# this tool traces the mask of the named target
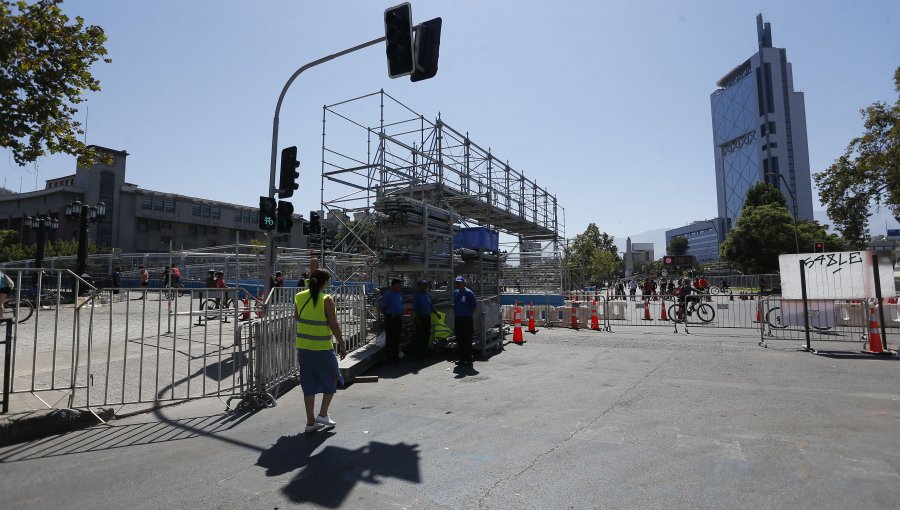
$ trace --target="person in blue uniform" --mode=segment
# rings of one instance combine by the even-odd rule
[[[428,292],[429,284],[428,280],[422,279],[418,285],[418,290],[413,297],[413,309],[415,316],[415,352],[419,360],[428,354],[428,342],[431,331],[431,316],[436,310],[433,305],[431,297]]]
[[[462,276],[457,276],[455,280],[455,288],[453,296],[454,306],[454,332],[456,337],[458,358],[458,364],[471,364],[473,360],[472,355],[472,347],[474,327],[474,314],[477,307],[477,301],[474,294],[466,285],[466,279]]]
[[[399,360],[399,346],[402,329],[403,309],[402,282],[400,279],[393,279],[390,288],[382,296],[379,304],[382,315],[383,313],[385,332],[385,345],[387,361],[393,363]]]

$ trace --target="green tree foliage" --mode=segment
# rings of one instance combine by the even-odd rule
[[[680,256],[685,254],[687,252],[689,245],[688,239],[684,237],[679,236],[671,239],[670,243],[668,247],[668,251],[670,255]]]
[[[601,233],[595,223],[590,223],[583,234],[578,234],[570,245],[566,247],[565,252],[564,264],[571,281],[575,286],[581,286],[598,283],[602,280],[611,278],[621,267],[622,261],[618,254],[618,250],[614,243],[614,238],[605,233]]]
[[[19,237],[18,232],[13,230],[0,230],[0,263],[21,260],[33,259],[36,254],[36,244],[21,244]],[[76,256],[78,244],[77,240],[67,240],[59,239],[45,243],[45,257],[55,257]],[[98,253],[98,248],[90,239],[88,242],[88,255]]]
[[[726,241],[720,246],[720,253],[723,258],[733,263],[745,273],[768,273],[778,269],[778,255],[785,253],[793,253],[795,244],[792,218],[785,205],[765,204],[757,206],[744,206],[737,223],[729,232]]]
[[[789,212],[783,195],[774,186],[761,182],[749,188],[741,214],[736,225],[728,234],[726,241],[722,244],[720,253],[723,258],[733,263],[746,273],[766,273],[778,271],[778,256],[785,253],[794,253],[798,245],[801,253],[812,252],[816,241],[824,241],[827,251],[841,251],[846,248],[843,238],[834,234],[827,234],[827,225],[821,225],[815,221],[800,221],[797,225],[797,242],[795,242],[793,219]]]
[[[898,100],[892,105],[882,102],[877,102],[860,111],[864,121],[865,130],[862,136],[853,139],[840,157],[824,171],[814,175],[822,203],[826,205],[828,215],[852,248],[863,248],[868,240],[868,223],[870,205],[887,206],[900,222],[900,66],[894,74],[895,88],[898,93]]]
[[[61,0],[39,0],[33,4],[0,0],[0,112],[0,146],[10,149],[16,163],[20,165],[35,161],[48,152],[76,155],[83,160],[93,161],[97,156],[77,138],[84,133],[74,117],[86,91],[100,91],[100,85],[90,72],[91,65],[98,60],[109,62],[104,44],[107,36],[99,26],[86,26],[82,18],[76,17],[73,24],[60,8]]]

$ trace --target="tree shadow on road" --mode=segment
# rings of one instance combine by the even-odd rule
[[[418,444],[409,445],[404,443],[393,445],[374,441],[365,446],[352,450],[336,446],[328,446],[314,454],[321,445],[334,434],[330,431],[281,437],[271,448],[260,455],[256,465],[266,468],[266,476],[278,476],[297,469],[303,469],[281,491],[292,502],[311,503],[330,508],[339,508],[358,482],[376,485],[381,484],[381,478],[390,477],[421,484]]]

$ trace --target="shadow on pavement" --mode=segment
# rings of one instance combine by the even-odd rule
[[[0,463],[6,463],[74,454],[116,449],[148,444],[161,443],[215,435],[233,428],[252,415],[248,413],[242,416],[228,415],[217,415],[165,421],[122,425],[103,425],[61,435],[53,436],[34,442],[21,444],[4,451],[0,457]]]
[[[316,454],[312,455],[325,441],[334,435],[331,431],[280,437],[271,448],[260,455],[256,465],[266,468],[266,476],[278,476],[294,470],[304,468],[281,490],[292,502],[311,503],[330,508],[337,508],[342,504],[357,483],[362,482],[377,485],[381,483],[381,478],[390,477],[421,484],[418,444],[410,445],[403,443],[392,445],[373,441],[355,450],[334,446],[327,446]]]
[[[454,367],[453,372],[455,374],[454,379],[462,379],[466,377],[476,376],[481,373],[475,369],[473,365],[469,364],[459,364]]]

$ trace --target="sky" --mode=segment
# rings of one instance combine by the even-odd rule
[[[744,2],[703,0],[622,2],[602,1],[412,1],[415,22],[443,17],[439,72],[435,78],[417,83],[388,79],[383,44],[371,47],[304,72],[288,91],[280,117],[279,147],[298,145],[302,188],[292,200],[302,214],[320,206],[322,106],[382,89],[425,116],[446,121],[556,195],[566,212],[566,235],[572,237],[593,221],[603,231],[620,236],[679,226],[716,215],[710,98],[717,80],[757,51],[755,15],[761,12],[772,25],[774,47],[786,47],[796,89],[805,93],[811,172],[823,171],[863,129],[859,110],[876,101],[894,102],[893,74],[900,61],[900,2],[893,0],[792,0]],[[128,152],[126,180],[145,188],[253,206],[267,190],[275,102],[288,77],[303,64],[383,35],[383,10],[394,2],[356,1],[171,1],[70,0],[63,4],[64,11],[105,29],[111,64],[97,63],[93,69],[103,90],[88,95],[78,119],[87,125],[87,142]],[[27,167],[17,167],[7,151],[0,150],[0,183],[17,192],[43,188],[44,180],[74,173],[74,157],[50,155]],[[870,226],[873,233],[884,233],[881,218]]]

